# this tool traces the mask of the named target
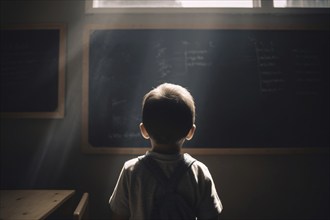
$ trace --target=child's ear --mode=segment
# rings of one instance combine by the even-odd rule
[[[143,123],[139,123],[141,124],[139,125],[141,134],[145,139],[149,139],[150,138],[148,133],[145,128]]]
[[[196,125],[194,123],[193,125],[189,132],[188,133],[187,137],[186,135],[186,140],[191,140],[193,137],[196,129]]]

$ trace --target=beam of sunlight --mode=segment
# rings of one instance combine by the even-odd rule
[[[66,72],[65,113],[65,120],[57,119],[48,121],[48,127],[38,134],[39,142],[28,169],[27,180],[29,187],[33,187],[43,185],[49,186],[57,183],[67,171],[69,158],[72,158],[72,154],[80,150],[80,146],[76,146],[80,144],[81,118],[81,114],[73,111],[80,110],[81,103],[79,93],[81,92],[76,89],[81,87],[80,72],[72,68],[81,67],[82,48],[80,43],[72,44],[73,39],[78,39],[82,29],[82,22],[80,22],[73,27],[72,26],[70,33],[67,35],[66,42],[68,46],[70,41],[71,45],[70,49],[66,49],[67,53],[65,65]]]

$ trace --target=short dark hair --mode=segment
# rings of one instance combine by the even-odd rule
[[[195,106],[193,98],[187,89],[178,85],[168,83],[164,83],[147,93],[144,97],[142,107],[142,121],[149,136],[155,140],[159,144],[173,144],[187,136],[195,121]]]

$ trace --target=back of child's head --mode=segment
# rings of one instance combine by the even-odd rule
[[[188,90],[178,85],[167,83],[165,83],[152,90],[144,96],[142,111],[142,122],[150,137],[159,144],[173,144],[186,137],[195,122],[195,107],[193,98]]]

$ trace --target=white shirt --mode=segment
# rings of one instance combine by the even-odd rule
[[[135,220],[142,220],[149,219],[154,202],[154,198],[157,192],[157,188],[160,187],[156,179],[144,165],[136,158],[126,161],[122,169],[117,183],[109,202],[111,210],[117,214]],[[185,199],[188,204],[196,210],[197,218],[206,219],[216,217],[222,210],[222,204],[219,198],[211,175],[207,167],[201,162],[196,160],[192,165],[189,171],[184,174],[177,187],[177,192]],[[182,160],[184,155],[180,154],[172,155],[168,155],[151,152],[147,152],[152,158],[156,160],[158,164],[168,178],[173,172],[179,160]],[[185,156],[191,156],[186,154]]]

